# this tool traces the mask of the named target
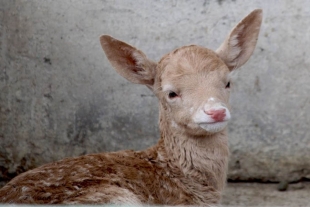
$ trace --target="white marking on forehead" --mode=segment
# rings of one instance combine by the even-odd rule
[[[211,97],[207,100],[210,101],[215,101],[215,98],[213,97]]]
[[[174,87],[170,84],[166,84],[162,87],[163,91],[169,91],[174,89]]]
[[[192,106],[190,109],[191,114],[194,110],[194,108]]]

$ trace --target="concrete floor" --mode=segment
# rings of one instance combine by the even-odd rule
[[[290,184],[286,191],[278,191],[277,188],[278,184],[272,184],[250,183],[228,183],[222,200],[222,204],[226,206],[263,206],[289,206],[293,207],[310,206],[310,182],[301,182],[303,183]]]

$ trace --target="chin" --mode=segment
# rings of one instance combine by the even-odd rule
[[[209,134],[213,134],[221,131],[225,129],[227,125],[227,122],[225,121],[221,122],[209,123],[200,123],[199,126]]]
[[[195,136],[200,137],[209,136],[216,133],[223,131],[226,127],[227,125],[227,121],[222,121],[224,122],[207,123],[193,124],[188,124],[186,127],[186,132],[191,136]]]

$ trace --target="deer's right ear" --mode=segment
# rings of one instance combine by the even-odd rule
[[[253,52],[255,48],[262,20],[262,10],[258,9],[253,11],[240,22],[231,32],[226,39],[222,44],[216,51],[216,52],[226,64],[230,70],[232,70],[241,66],[249,59]]]
[[[156,63],[148,59],[144,53],[137,49],[123,42],[113,38],[107,35],[100,36],[100,42],[103,49],[107,57],[111,64],[119,74],[128,80],[134,83],[142,84],[146,85],[150,88],[154,83],[155,73],[156,67]]]

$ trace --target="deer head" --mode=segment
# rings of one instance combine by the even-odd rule
[[[222,44],[215,52],[209,49],[200,46],[192,45],[179,48],[166,55],[157,63],[149,60],[143,52],[123,42],[106,35],[101,36],[100,40],[103,49],[107,57],[112,65],[118,73],[128,80],[134,83],[143,84],[150,88],[160,100],[160,114],[162,123],[162,128],[174,128],[184,133],[190,134],[194,136],[202,136],[219,132],[224,130],[231,117],[229,106],[230,82],[230,74],[245,63],[251,56],[256,45],[262,19],[262,10],[254,10],[239,23],[235,26]]]

